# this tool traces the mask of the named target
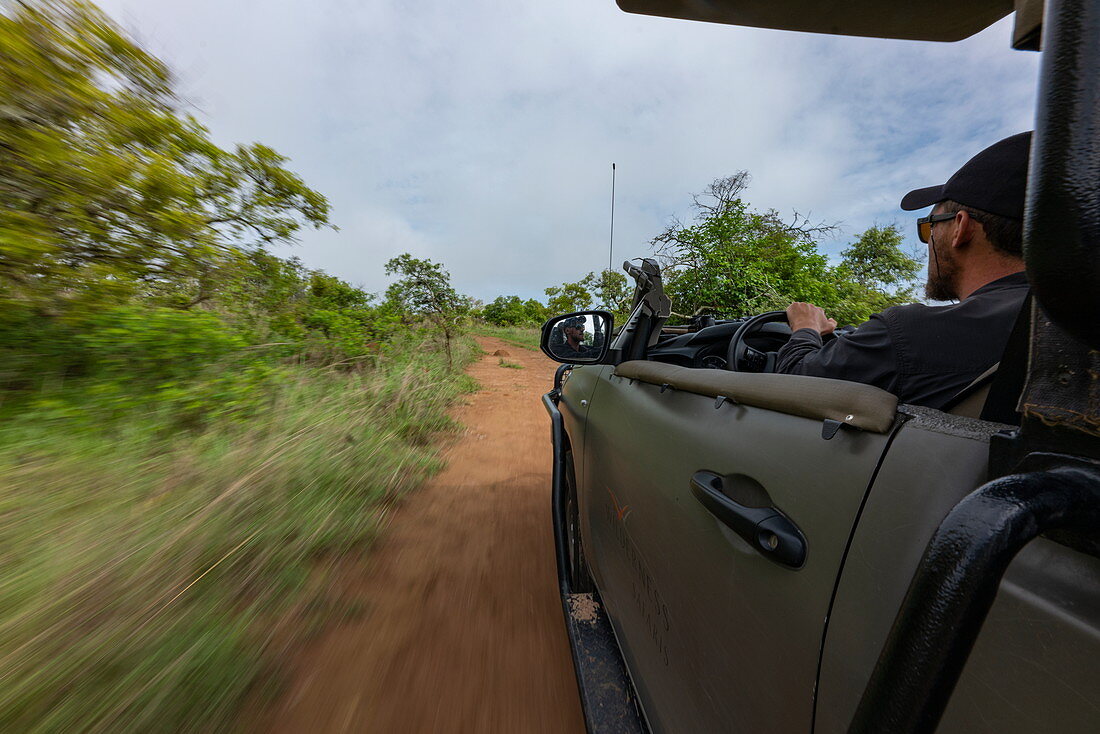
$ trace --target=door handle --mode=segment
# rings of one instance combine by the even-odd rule
[[[747,542],[758,552],[776,563],[791,568],[800,568],[804,565],[807,551],[807,543],[805,537],[797,526],[776,507],[750,507],[737,502],[724,493],[722,477],[710,471],[697,471],[690,480],[692,492],[698,501],[719,520]]]

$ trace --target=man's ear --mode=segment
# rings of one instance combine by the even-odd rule
[[[974,228],[980,226],[965,210],[960,210],[956,215],[954,221],[952,222],[953,230],[949,245],[954,249],[959,249],[971,243],[977,233]]]

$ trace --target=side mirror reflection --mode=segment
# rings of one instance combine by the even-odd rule
[[[588,311],[569,314],[552,318],[543,325],[541,347],[543,352],[556,361],[573,364],[592,364],[599,363],[607,353],[613,322],[612,314],[602,311]]]

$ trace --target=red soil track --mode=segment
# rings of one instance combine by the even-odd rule
[[[500,366],[500,356],[484,356],[468,371],[483,387],[452,413],[466,430],[445,452],[446,469],[413,494],[396,510],[365,565],[345,571],[351,598],[359,600],[367,612],[324,633],[290,663],[291,683],[266,717],[262,730],[295,734],[306,732],[584,732],[584,727],[556,584],[549,502],[551,456],[548,419],[539,398],[550,386],[555,365],[538,353],[486,337],[479,341],[489,354],[503,349],[505,361],[522,365],[523,370]]]

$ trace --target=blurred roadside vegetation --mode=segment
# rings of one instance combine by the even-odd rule
[[[284,369],[264,385],[264,407],[249,421],[217,420],[200,432],[167,431],[160,410],[115,421],[96,431],[81,422],[36,420],[33,414],[5,425],[0,447],[0,555],[5,571],[0,590],[0,731],[222,731],[230,727],[248,697],[263,701],[276,692],[282,660],[322,625],[360,612],[331,591],[330,577],[346,554],[359,555],[373,537],[393,502],[439,467],[431,437],[451,426],[444,409],[471,385],[447,369],[442,349],[410,334],[397,338],[384,360],[373,368],[342,372],[312,368]],[[455,355],[460,362],[472,358],[475,350],[464,340]]]
[[[223,150],[178,99],[168,70],[89,2],[0,2],[0,314],[0,680],[0,731],[212,731],[230,728],[247,696],[261,696],[281,658],[323,620],[353,612],[324,583],[338,558],[369,543],[392,502],[438,467],[432,437],[451,426],[445,409],[473,385],[461,370],[478,352],[465,330],[470,302],[455,292],[443,266],[401,254],[384,265],[394,283],[378,297],[270,249],[294,241],[303,227],[330,227],[328,201],[287,168],[288,159],[258,142]]]

